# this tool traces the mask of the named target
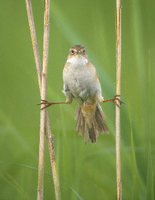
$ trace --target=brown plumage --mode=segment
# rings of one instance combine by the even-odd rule
[[[97,101],[103,102],[103,98],[101,92],[101,88],[99,80],[94,66],[88,59],[85,48],[80,45],[75,45],[70,48],[67,61],[64,68],[63,72],[64,88],[64,92],[66,96],[66,103],[71,103],[73,98],[78,102],[77,112],[76,113],[75,118],[77,122],[76,130],[83,136],[85,141],[91,140],[94,144],[96,142],[99,134],[102,133],[108,132],[108,129],[104,121],[104,114],[101,108]]]
[[[101,87],[97,74],[96,70],[93,64],[89,60],[86,51],[84,47],[80,45],[75,45],[70,48],[65,66],[63,72],[64,89],[64,93],[66,96],[66,102],[50,102],[43,100],[42,104],[46,104],[45,108],[51,105],[56,104],[70,104],[74,98],[78,103],[78,105],[76,113],[75,118],[77,122],[76,129],[79,133],[79,134],[83,136],[85,141],[91,140],[94,144],[96,142],[99,134],[108,132],[108,129],[104,121],[104,114],[98,102],[103,102],[104,100],[102,96]]]
[[[77,121],[76,126],[76,130],[77,130],[79,134],[83,136],[85,141],[88,141],[89,139],[94,143],[96,143],[97,139],[97,138],[99,134],[108,133],[108,129],[106,125],[104,120],[105,120],[104,114],[102,110],[102,109],[98,103],[95,105],[95,109],[91,110],[92,109],[88,110],[88,106],[85,107],[87,107],[87,111],[85,112],[83,108],[86,106],[80,105],[78,104],[75,116],[75,120]],[[92,117],[88,117],[89,115]],[[87,116],[86,115],[87,112]]]

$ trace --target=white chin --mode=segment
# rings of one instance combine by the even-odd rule
[[[67,63],[76,64],[83,65],[88,63],[88,59],[83,56],[79,55],[77,56],[72,56],[71,58],[67,59]]]

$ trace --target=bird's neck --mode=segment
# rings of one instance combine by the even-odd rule
[[[82,65],[80,66],[85,65],[88,63],[88,59],[86,57],[82,56],[70,56],[69,58],[68,56],[67,62],[68,64],[77,65]]]

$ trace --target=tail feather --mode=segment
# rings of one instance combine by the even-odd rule
[[[87,125],[87,131],[89,136],[88,140],[89,139],[93,142],[91,143],[96,143],[97,135],[96,134],[96,130],[94,125],[93,124],[91,128],[90,129]]]
[[[97,105],[95,115],[95,119],[97,122],[98,127],[98,131],[101,133],[106,133],[104,132],[108,133],[108,129],[104,121],[105,121],[105,117],[101,107],[98,103]]]
[[[79,134],[83,136],[85,141],[88,141],[89,139],[94,143],[96,143],[98,135],[101,133],[109,132],[108,131],[108,129],[104,121],[104,114],[102,110],[102,109],[98,103],[96,106],[96,110],[93,117],[92,118],[92,122],[90,127],[90,122],[88,123],[83,114],[82,109],[80,105],[78,105],[75,117],[75,119],[77,122],[76,126],[76,130],[77,130]]]

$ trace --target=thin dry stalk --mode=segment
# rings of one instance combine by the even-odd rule
[[[28,18],[30,30],[32,42],[33,49],[36,66],[36,68],[38,76],[38,81],[40,89],[40,94],[41,92],[41,85],[42,81],[41,70],[41,61],[38,46],[36,34],[35,25],[34,21],[32,8],[31,1],[32,0],[26,0],[26,5]],[[53,137],[51,131],[49,119],[47,111],[46,113],[46,127],[47,135],[49,150],[51,165],[52,169],[53,179],[55,190],[55,192],[56,200],[58,200],[60,195],[60,189],[58,180],[57,176],[56,167],[55,153],[54,146]]]
[[[121,0],[116,0],[116,94],[119,95],[120,95],[120,90],[121,72]],[[117,105],[116,108],[116,167],[117,185],[117,200],[121,200],[122,199],[121,182],[121,173],[120,148],[120,109]],[[117,103],[120,105],[120,104],[118,101]]]
[[[38,45],[36,33],[34,20],[32,8],[31,0],[26,0],[25,3],[26,1],[26,6],[28,19],[30,30],[31,37],[33,49],[34,56],[35,60],[36,68],[38,76],[38,80],[40,91],[41,93],[41,84],[42,80],[41,73],[41,62],[39,50]]]
[[[42,78],[41,97],[41,99],[46,99],[47,87],[47,79],[48,61],[48,57],[49,39],[49,12],[50,0],[45,0],[44,17],[44,29],[43,48],[43,61]],[[45,142],[45,135],[46,117],[46,109],[44,109],[40,111],[40,138],[39,151],[39,155],[38,174],[38,189],[37,200],[43,200],[43,195],[44,177],[44,160]],[[43,107],[43,105],[40,106]]]
[[[46,124],[46,128],[48,140],[49,151],[50,153],[50,158],[52,169],[53,179],[55,191],[55,199],[58,200],[60,199],[60,188],[58,179],[57,175],[56,166],[55,154],[54,145],[53,135],[51,134],[51,130],[48,116],[47,114]]]

